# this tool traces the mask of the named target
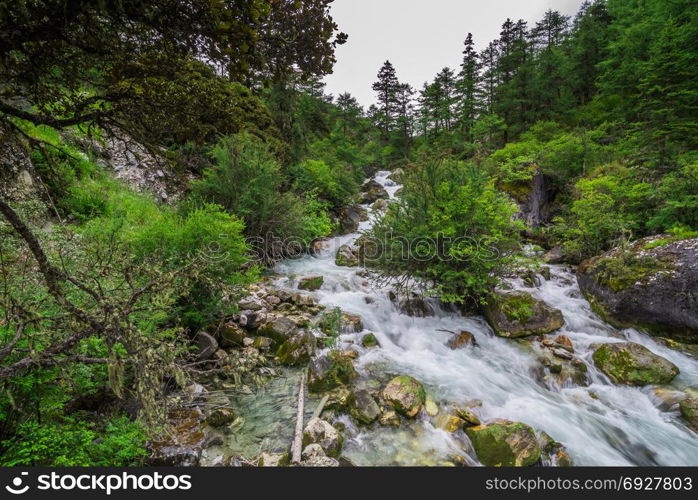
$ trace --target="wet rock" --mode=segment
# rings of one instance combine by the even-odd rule
[[[426,317],[435,315],[435,310],[429,299],[414,293],[412,293],[406,297],[399,297],[395,296],[396,305],[401,312],[409,316],[418,317]]]
[[[429,397],[427,397],[425,401],[424,408],[427,415],[431,416],[435,416],[439,413],[439,409],[438,406],[434,400]]]
[[[372,395],[367,390],[359,390],[355,392],[355,398],[354,407],[352,410],[351,415],[359,422],[367,425],[372,423],[381,415],[381,410]]]
[[[347,386],[342,385],[326,393],[328,397],[327,401],[325,405],[325,409],[330,409],[348,413],[354,405],[355,395]]]
[[[348,244],[340,246],[337,252],[335,260],[335,264],[338,266],[351,267],[357,267],[359,264],[359,260],[356,249]]]
[[[312,241],[309,247],[311,254],[316,256],[321,254],[330,247],[330,241],[326,238],[319,238]],[[358,224],[357,227],[358,229]]]
[[[358,315],[347,313],[342,313],[342,319],[343,329],[345,333],[350,333],[361,332],[363,329],[363,325],[361,317]]]
[[[460,348],[465,347],[472,345],[476,345],[475,339],[473,334],[467,331],[461,331],[457,334],[455,334],[448,340],[447,345],[450,348],[455,350]]]
[[[162,439],[149,443],[150,455],[148,463],[153,466],[194,466],[198,465],[206,440],[206,436],[201,427],[203,416],[199,410],[190,408],[177,408],[169,412],[168,419],[172,432]]]
[[[196,336],[196,341],[198,349],[197,357],[197,361],[207,360],[213,357],[214,353],[218,350],[218,343],[214,337],[207,333],[203,331],[199,331]]]
[[[481,424],[480,419],[470,410],[466,408],[460,407],[455,407],[455,414],[463,420],[466,426],[477,426]]]
[[[463,419],[456,415],[451,413],[442,413],[436,417],[434,422],[436,427],[450,433],[452,433],[462,429],[465,423]]]
[[[679,402],[679,406],[680,412],[684,419],[698,432],[698,398],[694,397],[690,397]]]
[[[538,438],[538,442],[543,454],[547,458],[543,459],[543,465],[549,466],[568,467],[574,465],[571,457],[563,445],[556,441],[545,432],[540,432]]]
[[[365,183],[362,188],[363,191],[360,196],[360,200],[362,204],[373,204],[376,200],[388,198],[389,196],[387,192],[378,182],[373,179],[371,179]]]
[[[329,457],[314,457],[302,462],[301,465],[303,467],[339,467],[340,463],[337,459]]]
[[[603,344],[594,351],[593,360],[596,367],[608,376],[614,383],[637,386],[642,386],[650,384],[667,384],[677,376],[680,370],[674,364],[662,357],[657,355],[642,345],[630,342]]]
[[[265,302],[260,298],[256,296],[252,295],[242,299],[238,302],[238,306],[240,310],[246,310],[257,311],[261,310],[265,308]]]
[[[260,327],[266,322],[268,317],[265,311],[261,310],[257,311],[245,310],[240,313],[239,318],[239,324],[244,327],[248,329],[252,330],[256,329]]]
[[[290,458],[288,453],[262,453],[258,460],[258,465],[261,467],[287,467],[290,463]]]
[[[302,293],[295,293],[290,297],[291,302],[297,306],[302,307],[310,307],[315,305],[314,300],[311,295],[306,294]]]
[[[233,422],[237,417],[235,413],[232,409],[228,408],[218,408],[213,411],[206,419],[207,424],[213,427],[218,427],[226,425]]]
[[[276,352],[276,359],[279,364],[289,366],[305,365],[315,353],[316,347],[316,338],[310,332],[302,331],[284,342],[279,347]]]
[[[465,428],[465,432],[470,439],[480,462],[487,466],[531,466],[538,462],[541,456],[541,450],[534,432],[530,426],[522,423],[500,419],[487,424]]]
[[[389,427],[400,427],[400,417],[395,411],[391,410],[387,410],[380,415],[379,422],[381,425]]]
[[[410,376],[403,375],[393,378],[382,391],[382,398],[399,413],[408,417],[413,418],[421,411],[426,399],[426,393],[421,383]]]
[[[388,208],[388,201],[384,199],[379,199],[375,201],[371,207],[373,210],[378,211],[382,211]]]
[[[533,298],[530,294],[521,291],[495,292],[489,295],[484,311],[485,317],[498,336],[512,338],[549,333],[558,329],[564,325],[564,320],[561,311],[553,308],[541,301]]]
[[[342,385],[349,385],[358,375],[350,358],[341,354],[331,352],[317,357],[311,360],[308,370],[308,387],[311,392],[321,392],[328,391]]]
[[[304,277],[300,279],[298,286],[299,289],[309,291],[313,291],[317,290],[321,288],[324,282],[324,276],[310,276],[308,277]]]
[[[221,327],[220,330],[221,345],[225,348],[238,347],[244,344],[243,342],[247,335],[244,329],[238,325],[232,322],[228,322]]]
[[[311,443],[303,449],[302,454],[302,460],[306,461],[309,460],[320,457],[327,457],[323,449],[319,444],[315,443]]]
[[[543,255],[543,261],[550,264],[558,264],[564,262],[566,256],[563,247],[559,246],[554,247]]]
[[[540,271],[541,276],[548,282],[551,278],[551,271],[550,267],[546,266],[543,266]]]
[[[377,347],[381,346],[377,339],[373,333],[368,333],[363,336],[361,340],[362,346],[368,348]]]
[[[358,205],[348,205],[350,206],[343,207],[340,213],[339,220],[339,226],[341,234],[347,234],[357,232],[361,221],[366,219],[367,215],[365,209]]]
[[[670,236],[655,236],[636,241],[627,247],[616,249],[583,262],[578,266],[577,275],[580,288],[594,309],[603,319],[619,328],[634,327],[663,336],[671,336],[683,342],[698,343],[698,315],[695,311],[698,307],[698,238],[676,240]]]
[[[304,448],[313,443],[318,444],[328,457],[338,457],[341,451],[343,440],[338,431],[328,422],[319,418],[313,418],[308,423],[303,432],[302,444]]]
[[[563,335],[559,335],[554,340],[555,344],[563,349],[567,350],[568,352],[573,353],[574,351],[574,347],[572,341],[567,336]]]
[[[259,334],[268,336],[275,341],[280,343],[284,342],[298,333],[298,328],[295,322],[286,316],[279,316],[262,326],[259,330]]]

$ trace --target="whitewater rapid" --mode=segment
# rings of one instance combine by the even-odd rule
[[[698,361],[677,351],[671,350],[644,334],[631,329],[618,331],[594,314],[578,288],[574,273],[562,266],[551,266],[551,278],[534,288],[525,288],[522,282],[515,280],[510,285],[525,290],[563,312],[565,327],[551,335],[564,334],[574,342],[575,353],[588,367],[589,386],[579,386],[569,382],[561,386],[554,377],[547,375],[535,353],[538,342],[525,342],[497,337],[481,317],[464,317],[436,306],[435,316],[419,318],[406,315],[388,298],[388,290],[367,279],[361,268],[341,267],[334,264],[336,249],[358,238],[358,233],[335,238],[329,247],[318,255],[283,261],[275,269],[283,276],[274,283],[279,287],[295,289],[299,277],[322,274],[325,284],[312,294],[319,303],[361,316],[364,332],[341,335],[344,345],[360,351],[355,367],[366,379],[377,378],[377,374],[408,374],[420,380],[437,404],[482,401],[476,410],[482,421],[503,418],[526,423],[538,431],[544,431],[566,447],[576,465],[698,465],[698,435],[684,424],[676,408],[656,395],[653,387],[638,388],[614,385],[591,362],[592,344],[630,340],[639,343],[676,364],[682,372],[664,392],[698,387]],[[463,433],[451,434],[435,428],[426,417],[411,426],[395,429],[375,425],[371,428],[357,427],[347,418],[343,419],[346,429],[344,455],[358,465],[439,465],[456,456],[469,465],[478,463]],[[453,331],[466,330],[474,334],[478,346],[454,350],[445,345],[451,334],[444,330]],[[389,172],[381,171],[375,177],[393,199],[399,186],[389,179]],[[375,333],[381,348],[364,349],[359,340],[367,332]],[[370,220],[361,224],[359,232],[370,228]],[[371,217],[381,216],[371,211]]]

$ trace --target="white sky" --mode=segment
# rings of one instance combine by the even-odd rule
[[[349,35],[348,42],[336,50],[337,61],[333,74],[326,77],[327,93],[336,95],[349,91],[365,108],[376,101],[371,86],[381,65],[388,58],[395,66],[399,80],[420,89],[425,81],[431,81],[439,70],[446,66],[457,69],[460,63],[464,38],[471,31],[478,51],[499,36],[501,24],[509,17],[516,21],[521,18],[529,22],[529,27],[539,20],[547,9],[552,8],[572,17],[577,11],[584,0],[334,0],[330,12],[341,30]]]

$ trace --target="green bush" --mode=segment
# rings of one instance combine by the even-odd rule
[[[521,224],[511,219],[517,210],[507,196],[497,191],[491,181],[471,165],[451,160],[421,163],[406,170],[400,200],[390,206],[384,219],[376,224],[370,234],[381,250],[377,260],[377,267],[387,277],[412,277],[425,282],[446,301],[463,302],[469,299],[478,301],[497,282],[496,274],[504,269],[511,253],[515,249]]]

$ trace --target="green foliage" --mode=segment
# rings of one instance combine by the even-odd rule
[[[403,190],[399,201],[390,206],[384,219],[375,225],[370,235],[382,250],[377,260],[377,267],[387,277],[415,279],[433,283],[433,288],[446,301],[461,302],[467,299],[480,299],[496,282],[496,274],[504,268],[511,252],[515,247],[520,224],[511,220],[516,210],[506,196],[496,190],[491,182],[471,166],[452,160],[416,164],[405,171]]]
[[[14,438],[2,442],[4,452],[0,461],[1,466],[132,466],[141,464],[146,455],[145,445],[146,435],[145,429],[141,423],[130,421],[125,417],[113,417],[103,426],[84,421],[79,421],[73,418],[43,424],[36,421],[29,421],[20,425]]]
[[[212,154],[216,162],[213,167],[204,172],[204,178],[194,183],[194,193],[202,199],[218,204],[245,221],[245,232],[247,236],[266,239],[272,236],[283,239],[294,239],[306,244],[318,237],[327,235],[331,230],[331,224],[322,204],[314,201],[312,193],[308,194],[309,203],[305,203],[303,198],[292,192],[284,190],[282,168],[267,146],[260,140],[248,133],[222,138],[213,149]]]

